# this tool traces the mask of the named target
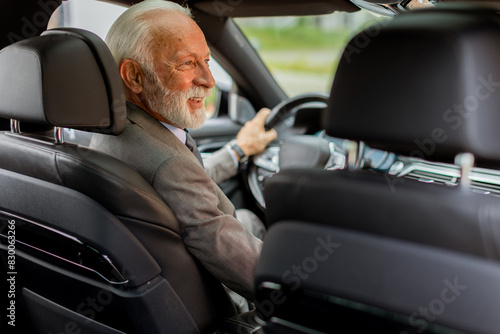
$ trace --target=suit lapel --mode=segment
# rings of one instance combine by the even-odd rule
[[[170,147],[176,150],[183,155],[192,157],[195,162],[201,164],[196,157],[176,136],[157,120],[148,113],[138,106],[127,101],[127,118],[132,122],[158,140],[166,144]]]

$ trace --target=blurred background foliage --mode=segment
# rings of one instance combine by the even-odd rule
[[[281,17],[239,18],[235,20],[266,64],[277,81],[288,95],[292,96],[307,92],[329,92],[335,71],[345,45],[352,36],[368,25],[375,24],[381,19],[366,11],[362,10],[354,13],[336,12],[328,15],[295,17]],[[112,4],[91,0],[72,0],[63,2],[60,9],[53,16],[51,20],[51,26],[72,26],[87,29],[96,33],[104,39],[110,26],[115,20],[126,8]],[[211,66],[214,76],[224,77],[222,70],[212,61]]]
[[[361,11],[357,13],[336,13],[320,16],[265,18],[254,18],[236,19],[236,22],[260,55],[264,62],[288,95],[292,96],[311,91],[329,92],[334,73],[341,56],[344,47],[353,36],[368,25],[377,24],[381,19],[367,12]]]

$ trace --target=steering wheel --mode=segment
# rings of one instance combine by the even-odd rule
[[[265,129],[275,128],[278,133],[279,140],[272,144],[264,151],[255,157],[249,162],[247,180],[251,193],[261,208],[265,210],[265,204],[263,196],[264,183],[267,178],[278,172],[283,165],[298,167],[310,167],[318,165],[327,168],[343,164],[344,155],[337,153],[333,143],[319,136],[305,136],[303,132],[290,130],[299,123],[316,122],[319,129],[322,110],[328,105],[329,95],[324,93],[308,93],[284,100],[273,108],[265,123]],[[297,113],[307,107],[312,107],[304,113]]]
[[[284,122],[292,116],[294,116],[299,107],[305,104],[310,103],[322,103],[326,106],[329,100],[329,95],[325,93],[307,93],[288,99],[284,100],[277,105],[272,109],[270,114],[267,119],[265,125],[265,129],[268,130],[279,127],[280,123]]]

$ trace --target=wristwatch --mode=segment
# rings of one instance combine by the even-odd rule
[[[243,161],[244,158],[246,158],[246,156],[244,152],[240,146],[238,145],[236,140],[233,140],[228,143],[229,148],[233,150],[237,154],[240,161]]]

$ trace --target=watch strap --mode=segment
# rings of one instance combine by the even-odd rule
[[[229,142],[229,147],[236,152],[240,161],[244,159],[246,156],[244,152],[240,146],[238,145],[236,140],[231,140],[233,141]]]

